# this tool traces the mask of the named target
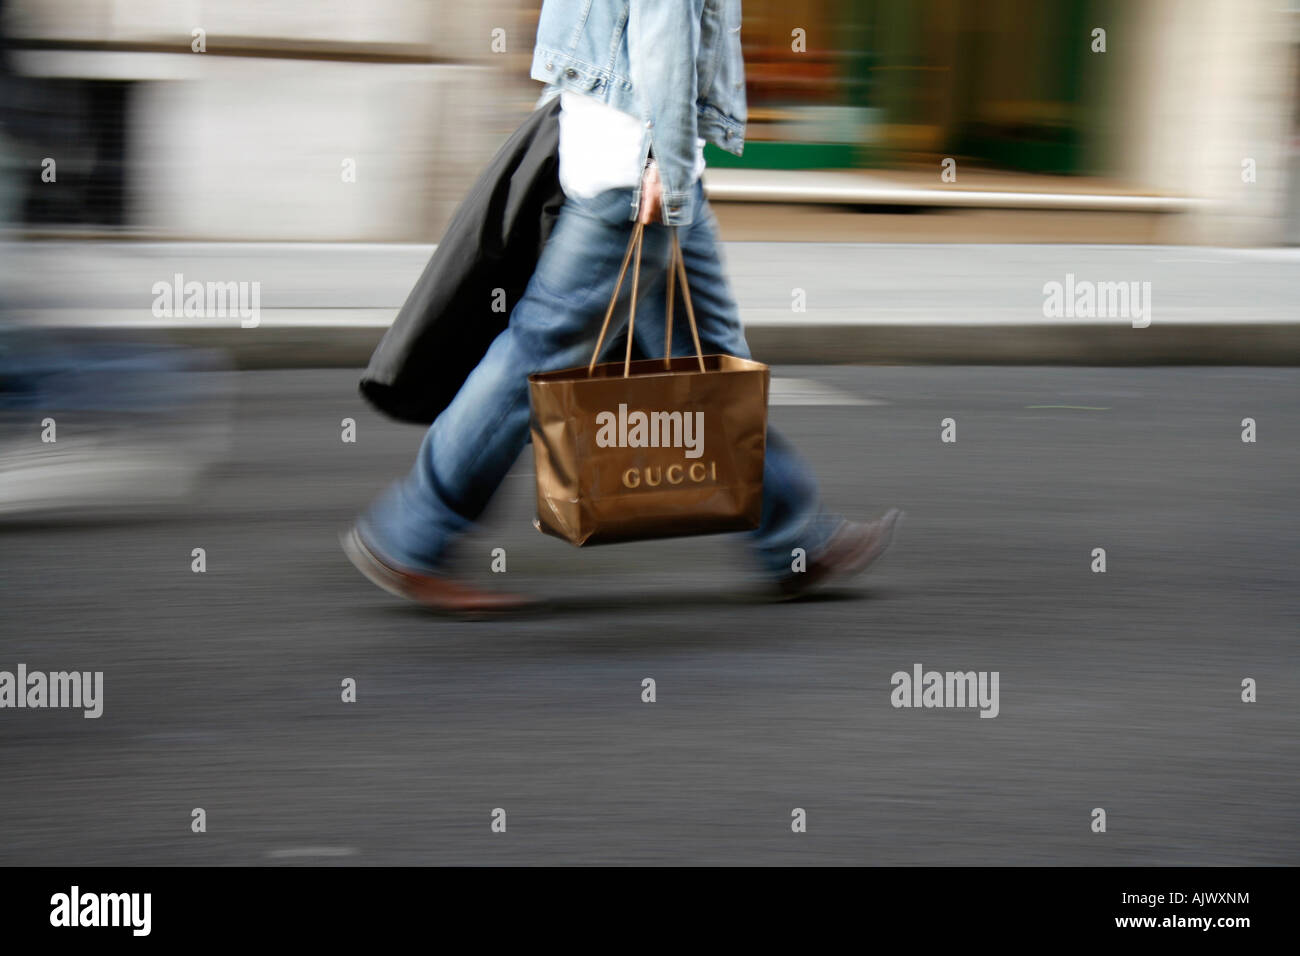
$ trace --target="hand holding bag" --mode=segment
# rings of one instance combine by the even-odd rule
[[[731,355],[702,353],[679,242],[674,228],[667,283],[665,358],[631,361],[643,225],[636,223],[589,366],[530,375],[531,429],[536,468],[537,528],[577,546],[752,529],[760,523],[770,371],[765,364]],[[626,355],[623,362],[597,364],[629,261],[635,253]],[[674,273],[679,274],[696,353],[693,357],[671,358]]]

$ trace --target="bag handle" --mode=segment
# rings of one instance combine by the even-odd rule
[[[628,337],[623,378],[629,377],[639,279],[642,241],[645,225],[638,221],[634,227],[600,333],[588,367],[588,376],[592,374],[606,335],[628,265],[635,251],[636,258],[633,272],[632,295],[629,314]],[[666,335],[664,357],[664,369],[670,369],[674,298],[674,272],[679,274],[700,372],[705,371],[701,346],[676,227],[671,230],[671,248],[667,282]]]

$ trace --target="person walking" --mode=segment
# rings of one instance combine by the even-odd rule
[[[633,227],[644,223],[634,341],[643,354],[653,355],[664,340],[671,230],[676,229],[703,351],[751,357],[718,251],[718,224],[702,187],[705,142],[740,155],[746,119],[740,0],[543,0],[530,75],[545,84],[538,107],[560,96],[559,177],[565,200],[527,287],[483,359],[427,431],[410,473],[383,493],[343,536],[344,551],[360,572],[383,589],[441,611],[477,613],[514,609],[530,602],[525,597],[480,589],[447,572],[456,541],[470,531],[528,441],[530,374],[586,364],[611,299]],[[873,521],[855,522],[826,511],[808,465],[778,431],[769,427],[764,465],[762,515],[758,529],[743,533],[775,597],[796,598],[827,580],[861,572],[887,550],[902,512],[892,509]],[[625,283],[615,315],[623,315],[632,293]],[[692,342],[674,343],[673,355],[694,355]],[[807,566],[795,571],[794,549],[803,549]]]

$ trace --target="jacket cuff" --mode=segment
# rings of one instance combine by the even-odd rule
[[[661,217],[664,224],[673,226],[682,225],[690,225],[693,220],[693,189],[679,192],[662,191],[662,198]]]

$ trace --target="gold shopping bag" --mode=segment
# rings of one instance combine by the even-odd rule
[[[703,355],[675,228],[668,274],[665,358],[631,361],[643,225],[634,228],[589,366],[530,375],[531,429],[536,468],[537,528],[577,546],[751,529],[760,523],[770,371],[763,363],[725,354]],[[636,255],[625,361],[596,364],[629,262]],[[671,358],[674,271],[680,278],[696,353],[693,357]]]

